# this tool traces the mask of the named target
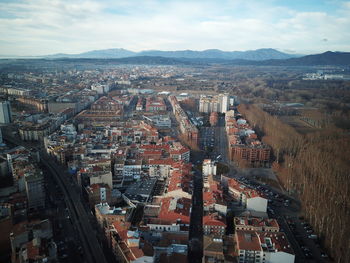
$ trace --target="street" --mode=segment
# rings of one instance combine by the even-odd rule
[[[40,154],[41,162],[51,174],[63,195],[65,203],[68,209],[70,218],[74,228],[78,230],[80,240],[82,241],[82,245],[87,262],[100,262],[102,263],[107,262],[99,242],[98,242],[88,218],[86,211],[83,206],[80,194],[70,180],[71,176],[67,172],[65,167],[59,165],[50,158],[45,152],[41,151]],[[4,133],[4,139],[16,145],[21,145],[30,149],[40,151],[40,147],[33,147],[32,144],[24,142],[8,133]],[[68,258],[68,254],[67,256],[63,258]]]

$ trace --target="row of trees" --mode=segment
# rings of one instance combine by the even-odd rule
[[[290,126],[283,123],[275,117],[270,115],[255,105],[240,105],[238,109],[260,133],[264,142],[272,146],[274,151],[275,161],[273,166],[286,189],[297,192],[301,200],[303,212],[322,239],[325,245],[337,262],[350,262],[350,203],[348,199],[350,195],[350,159],[350,138],[349,133],[342,130],[330,130],[304,135],[299,134]]]

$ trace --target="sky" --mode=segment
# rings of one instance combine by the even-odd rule
[[[37,56],[60,53],[75,54],[92,50],[116,48],[123,48],[134,51],[149,50],[181,50],[190,49],[194,50],[217,49],[228,51],[236,51],[253,50],[261,48],[274,48],[286,53],[313,54],[328,51],[350,51],[350,1],[330,0],[193,0],[87,0],[0,0],[0,56]]]

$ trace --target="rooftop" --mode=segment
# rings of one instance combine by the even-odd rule
[[[151,179],[138,181],[132,184],[128,187],[125,193],[125,196],[129,198],[130,200],[134,200],[140,202],[147,202],[149,199],[152,193],[154,188],[157,181],[156,177]]]
[[[125,215],[127,210],[120,207],[116,208],[117,207],[111,207],[107,204],[109,203],[99,203],[101,204],[96,204],[95,207],[101,214],[106,215]]]
[[[251,231],[247,231],[237,230],[236,233],[237,248],[240,250],[266,251],[271,253],[281,251],[291,254],[295,254],[286,236],[283,232],[271,232]]]

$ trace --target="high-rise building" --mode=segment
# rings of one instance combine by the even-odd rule
[[[202,170],[203,176],[216,175],[217,167],[215,162],[209,159],[205,159],[204,161],[203,159],[203,163]]]
[[[222,113],[226,113],[227,109],[228,111],[229,101],[229,96],[226,94],[221,94],[219,95],[220,101],[219,99],[220,103],[220,112]]]
[[[30,210],[35,209],[43,209],[45,206],[45,196],[44,181],[44,177],[42,173],[41,172],[37,172],[37,173],[25,176],[25,185],[28,202],[28,207]]]
[[[12,121],[12,116],[11,112],[10,103],[9,101],[2,101],[4,102],[0,102],[0,123],[4,124],[11,123]]]
[[[220,95],[213,96],[207,95],[203,95],[200,97],[199,106],[199,112],[209,113],[214,112],[226,113],[229,107],[229,98],[228,94],[218,94]]]

